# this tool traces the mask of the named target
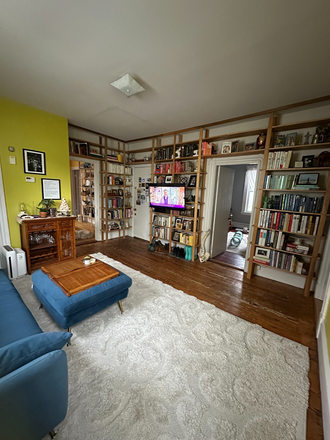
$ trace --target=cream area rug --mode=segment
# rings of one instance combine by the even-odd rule
[[[247,322],[147,276],[101,254],[93,255],[129,275],[134,280],[128,298],[123,301],[124,312],[121,316],[118,304],[114,305],[73,327],[72,345],[67,348],[69,375],[69,407],[66,419],[58,426],[57,440],[288,440],[305,440],[309,386],[308,375],[309,365],[308,348],[265,330],[261,327]],[[60,330],[44,309],[38,309],[39,304],[31,289],[31,276],[16,280],[14,284],[44,331]]]

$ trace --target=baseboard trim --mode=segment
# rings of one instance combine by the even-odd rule
[[[324,440],[330,440],[330,366],[328,349],[324,321],[323,321],[320,328],[320,332],[318,340],[318,348],[319,366],[320,386],[321,390],[322,410]]]

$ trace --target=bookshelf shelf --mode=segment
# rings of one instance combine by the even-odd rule
[[[316,190],[308,189],[310,190],[298,189],[263,189],[265,188],[261,189],[264,191],[279,192],[293,192],[298,193],[302,192],[315,193],[324,193],[327,191],[325,190]]]
[[[301,254],[284,250],[271,247],[267,246],[265,246],[257,244],[256,246],[259,247],[267,249],[277,251],[275,252],[280,252],[292,255],[299,257],[310,258],[312,258],[313,255],[311,254]],[[317,259],[320,259],[321,257],[322,256],[318,255]]]
[[[207,137],[203,138],[203,141],[210,142],[222,140],[232,139],[245,137],[249,136],[253,136],[258,134],[265,133],[267,132],[267,128],[261,128],[259,129],[255,129],[238,132],[226,134],[216,135],[218,136]]]
[[[266,171],[269,172],[289,172],[302,171],[306,172],[321,171],[329,171],[330,169],[330,167],[313,167],[309,168],[289,168],[275,169],[271,169],[267,168]]]
[[[287,234],[303,236],[308,237],[312,239],[314,239],[318,236],[317,235],[309,234],[305,234],[297,232],[286,231],[277,229],[264,227],[258,226],[257,225],[257,229],[261,229],[273,231],[282,232]],[[255,246],[260,246],[257,244],[255,244]]]
[[[320,216],[323,214],[319,213],[302,212],[296,211],[282,210],[274,208],[260,208],[260,210],[269,211],[288,213],[303,215],[309,215]]]
[[[301,274],[295,273],[297,272],[292,272],[285,269],[281,269],[273,266],[265,265],[264,265],[265,267],[276,270],[288,273],[288,274],[292,274],[298,276],[307,278],[309,276],[307,275]],[[259,265],[263,265],[262,263],[254,261],[254,264]]]

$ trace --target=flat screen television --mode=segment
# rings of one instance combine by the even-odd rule
[[[185,209],[185,184],[149,184],[150,196],[150,207],[156,207],[174,209]]]

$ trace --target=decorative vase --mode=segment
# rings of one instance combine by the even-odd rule
[[[50,217],[56,217],[56,208],[50,208],[49,211],[50,213]]]
[[[122,154],[117,154],[117,159],[120,163],[121,162],[123,161],[122,156]]]

